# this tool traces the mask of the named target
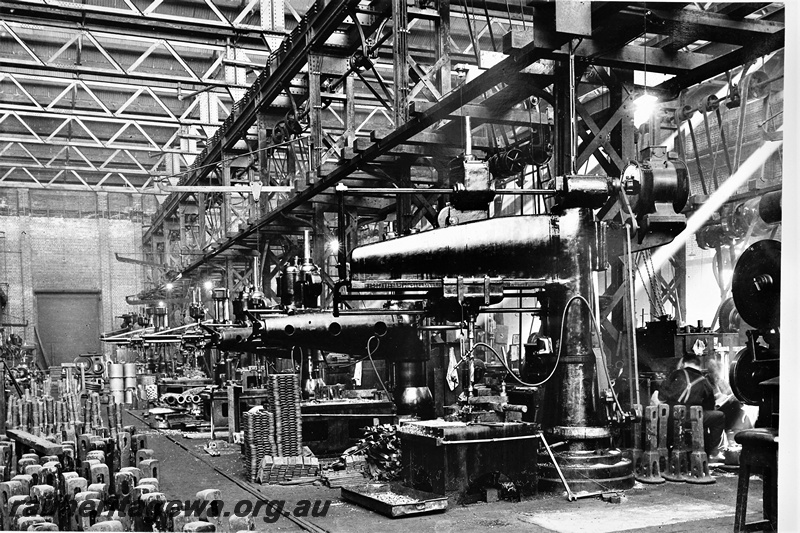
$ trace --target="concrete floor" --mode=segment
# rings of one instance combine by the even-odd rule
[[[621,504],[612,504],[593,498],[568,503],[562,495],[548,495],[516,502],[479,503],[465,506],[452,504],[443,513],[392,519],[342,500],[340,490],[315,485],[287,486],[247,484],[257,490],[265,500],[286,500],[284,509],[291,510],[299,500],[332,500],[326,516],[308,517],[315,524],[333,532],[388,532],[409,533],[409,529],[420,532],[525,531],[536,533],[600,533],[624,531],[635,533],[666,532],[732,532],[737,483],[737,473],[715,470],[716,483],[712,485],[695,485],[683,483],[667,483],[660,485],[637,485],[625,492]],[[197,491],[208,488],[216,488],[222,491],[226,511],[232,511],[236,502],[245,499],[253,500],[254,496],[215,472],[204,462],[190,455],[166,438],[163,433],[146,430],[149,435],[149,446],[154,449],[161,464],[161,489],[169,499],[193,499]],[[208,441],[183,438],[179,432],[168,433],[218,468],[244,482],[245,466],[238,446],[222,444],[220,457],[212,457],[204,453],[202,447]],[[751,483],[748,520],[758,520],[761,507],[761,480],[753,476]],[[273,523],[265,523],[263,511],[255,523],[258,530],[300,531],[299,527],[282,516]]]

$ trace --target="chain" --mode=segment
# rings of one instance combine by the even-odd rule
[[[647,250],[645,258],[645,264],[647,271],[653,297],[656,301],[656,307],[660,317],[666,313],[662,303],[662,299],[660,294],[657,290],[655,284],[655,272],[652,260],[652,254],[650,250]]]
[[[644,279],[638,266],[634,269],[637,276],[638,275],[641,281],[643,290],[647,296],[652,308],[657,308],[656,304],[651,296],[650,291],[647,287],[647,284]],[[648,276],[649,278],[649,271]]]

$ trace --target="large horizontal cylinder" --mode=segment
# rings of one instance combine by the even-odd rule
[[[268,317],[258,322],[256,333],[265,347],[292,347],[313,348],[325,351],[355,355],[367,355],[367,344],[369,340],[369,350],[375,358],[395,360],[425,360],[427,356],[415,325],[406,317],[395,315],[353,315],[334,317],[330,312],[309,312],[286,316],[282,315]]]
[[[574,262],[565,260],[574,254],[588,254],[592,243],[592,235],[582,235],[578,210],[572,210],[563,216],[533,215],[495,218],[448,227],[354,248],[351,257],[351,273],[356,274],[384,274],[394,276],[409,274],[440,276],[476,275],[528,277],[558,280],[575,275],[568,266]]]
[[[251,339],[253,332],[253,327],[231,327],[229,328],[221,328],[213,335],[213,342],[216,347],[222,350],[231,351],[248,351],[248,347],[252,347],[252,340],[259,344],[259,339],[255,338]]]

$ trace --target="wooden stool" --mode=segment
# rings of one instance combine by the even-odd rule
[[[771,428],[759,428],[740,431],[734,439],[743,446],[740,455],[740,465],[735,518],[734,533],[749,531],[777,531],[777,490],[778,430]],[[761,472],[763,483],[763,515],[764,519],[756,522],[746,523],[747,504],[750,474]]]

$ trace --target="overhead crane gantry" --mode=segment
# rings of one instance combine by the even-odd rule
[[[579,70],[620,95],[609,104],[613,107],[603,116],[597,98],[579,106],[578,118],[586,132],[581,134],[582,162],[594,154],[607,172],[619,171],[621,163],[634,157],[630,138],[620,138],[620,106],[631,103],[620,91],[637,89],[625,71],[644,69],[674,76],[650,90],[657,94],[675,95],[686,87],[718,75],[784,46],[783,9],[767,9],[761,18],[745,18],[770,4],[727,5],[712,13],[684,7],[690,3],[667,3],[642,9],[637,3],[595,2],[591,4],[591,30],[584,36],[557,30],[552,5],[541,4],[508,13],[510,30],[504,36],[503,51],[509,55],[499,63],[434,101],[426,101],[414,100],[408,120],[394,127],[379,126],[372,130],[369,143],[363,136],[341,144],[338,165],[331,166],[322,160],[314,170],[320,176],[269,210],[249,219],[238,231],[234,228],[202,251],[192,262],[181,264],[181,272],[189,274],[220,258],[248,260],[233,250],[246,251],[260,245],[257,236],[303,206],[312,205],[339,181],[371,173],[395,157],[431,154],[431,148],[416,147],[434,142],[443,148],[450,142],[444,135],[425,131],[442,119],[456,124],[467,109],[478,109],[508,94],[509,108],[535,93],[542,94],[563,109],[567,102],[557,100],[560,92],[546,90],[563,72],[556,71],[556,77],[525,73],[525,68],[540,58],[564,62],[571,41]],[[341,55],[358,50],[361,38],[373,44],[379,58],[386,53],[387,35],[375,36],[371,33],[383,28],[382,20],[390,16],[391,2],[374,2],[368,6],[351,1],[320,4],[309,12],[240,103],[181,183],[189,186],[204,183],[228,150],[244,137],[260,113],[325,46],[326,38],[357,13],[361,24],[349,26],[350,39],[335,40],[348,45],[335,50]],[[427,7],[410,6],[404,17],[432,20],[438,16],[446,32],[455,24],[465,24],[480,7],[467,1],[466,10],[442,0]],[[149,242],[190,197],[189,193],[172,194],[159,210],[144,238]],[[394,72],[407,72],[414,57],[429,57],[431,52],[411,43],[407,57],[393,54]],[[439,72],[422,73],[428,83],[452,69],[452,60],[466,56],[443,48],[436,53],[447,55],[446,67],[438,60]],[[308,86],[310,122],[319,124],[319,98],[325,98],[323,88]],[[376,101],[373,95],[354,92],[352,87],[332,99]],[[497,81],[509,84],[480,104],[474,101],[498,85]],[[414,202],[430,207],[434,194]],[[374,212],[391,213],[391,203]],[[314,67],[308,79],[320,83]],[[492,123],[492,113],[485,113],[485,122]],[[319,226],[319,222],[304,220],[303,224]],[[485,49],[487,24],[481,38]]]

